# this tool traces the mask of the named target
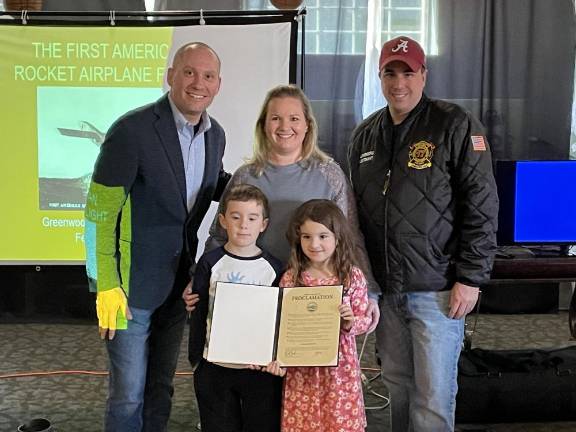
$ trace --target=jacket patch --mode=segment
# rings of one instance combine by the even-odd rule
[[[411,145],[409,155],[408,167],[416,169],[423,169],[428,168],[432,166],[432,162],[431,162],[435,146],[431,143],[424,141],[420,141],[416,143]]]
[[[374,156],[374,151],[367,151],[369,152],[362,153],[360,156],[359,162],[360,164],[373,160]]]
[[[471,139],[474,151],[486,151],[486,144],[483,136],[471,136]]]

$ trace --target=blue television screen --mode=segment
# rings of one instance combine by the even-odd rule
[[[499,220],[499,244],[567,244],[576,243],[576,160],[565,160],[563,161],[504,161],[497,164],[497,178],[499,194],[501,202]]]

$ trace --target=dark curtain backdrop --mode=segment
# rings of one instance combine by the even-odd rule
[[[572,101],[573,97],[576,31],[574,4],[572,0],[437,0],[437,14],[438,55],[428,56],[428,79],[425,92],[432,97],[450,100],[467,108],[483,122],[493,148],[495,160],[546,159],[569,159]],[[344,126],[340,124],[321,131],[326,135]],[[362,76],[355,97],[362,94]],[[338,139],[335,144],[342,147],[347,144]],[[343,154],[340,149],[331,149],[336,154]],[[333,118],[333,124],[338,124],[339,118]]]
[[[427,91],[431,96],[456,100],[469,108],[485,124],[496,159],[567,159],[569,154],[572,99],[573,95],[576,31],[573,0],[439,0],[438,5],[438,34],[439,56],[430,60]]]
[[[485,125],[496,160],[540,159],[565,159],[569,157],[576,40],[576,23],[573,0],[436,0],[436,27],[438,55],[429,56],[429,71],[426,91],[429,96],[453,101],[472,111]],[[346,153],[351,132],[359,120],[359,108],[362,104],[364,65],[364,56],[341,54],[341,37],[333,36],[333,52],[320,55],[306,54],[305,91],[311,99],[320,125],[320,144],[346,168]],[[347,0],[331,0],[331,4],[340,4],[339,25],[345,19],[343,6]],[[262,1],[262,8],[269,2]]]

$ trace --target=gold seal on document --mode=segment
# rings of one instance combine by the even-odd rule
[[[315,302],[309,302],[306,306],[307,311],[310,312],[315,312],[318,308],[318,304]]]

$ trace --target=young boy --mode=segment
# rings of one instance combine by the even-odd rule
[[[282,389],[282,378],[242,365],[218,364],[208,362],[204,357],[207,352],[207,335],[210,331],[209,310],[212,304],[217,281],[273,286],[277,285],[283,269],[281,262],[255,245],[259,235],[267,228],[269,211],[267,198],[259,189],[251,185],[244,184],[232,187],[223,199],[219,221],[227,233],[228,240],[225,245],[204,254],[197,263],[193,284],[193,292],[199,295],[199,301],[190,318],[189,359],[194,370],[194,382],[203,432],[228,431],[242,431],[277,432],[280,428],[280,416]]]

